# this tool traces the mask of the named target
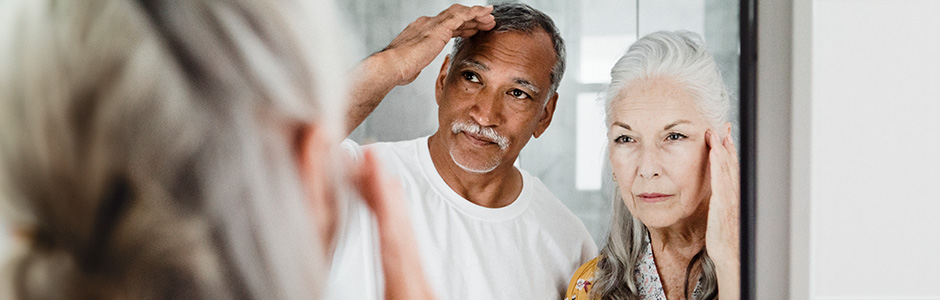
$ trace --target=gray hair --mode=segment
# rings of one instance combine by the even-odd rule
[[[697,34],[685,31],[671,32],[662,31],[649,34],[635,42],[611,70],[611,82],[604,97],[607,114],[607,124],[610,124],[612,103],[618,100],[621,92],[635,82],[663,77],[675,80],[689,92],[696,101],[696,109],[701,112],[714,129],[726,121],[731,100],[714,59],[707,52],[702,38]],[[607,189],[612,203],[612,214],[607,244],[600,252],[591,299],[638,299],[639,286],[634,276],[635,269],[649,244],[645,241],[649,229],[629,212],[618,189],[613,187]],[[701,259],[702,269],[701,295],[705,299],[717,299],[717,277],[713,263],[704,249],[688,264],[685,290],[687,298],[691,292],[688,278],[695,263]],[[610,176],[610,163],[608,158],[607,171],[603,176]]]
[[[715,129],[727,121],[730,108],[730,95],[714,59],[708,52],[701,36],[695,33],[686,31],[658,31],[650,34],[636,41],[611,69],[611,82],[604,97],[607,114],[607,123],[610,123],[610,108],[621,92],[635,82],[664,77],[678,81],[696,101],[696,107]]]
[[[546,98],[549,98],[556,92],[564,74],[566,66],[566,56],[565,43],[553,21],[548,15],[524,3],[503,3],[494,5],[492,14],[495,18],[495,26],[490,32],[506,32],[519,31],[527,33],[532,33],[539,29],[545,30],[551,38],[556,57],[556,61],[552,68],[550,76],[551,87]],[[472,37],[468,39],[458,37],[454,39],[451,60],[465,47],[467,41],[473,39]]]
[[[330,3],[299,1],[33,0],[4,2],[0,10],[0,109],[0,189],[5,215],[17,228],[28,228],[29,242],[10,264],[14,297],[25,299],[283,299],[311,298],[318,294],[327,269],[298,174],[293,147],[296,138],[289,129],[315,122],[328,134],[338,138],[344,104],[336,70],[342,47],[337,25]]]

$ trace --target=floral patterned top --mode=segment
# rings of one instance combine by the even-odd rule
[[[639,287],[640,299],[647,300],[666,300],[664,290],[655,263],[652,250],[649,244],[649,237],[647,236],[645,245],[646,253],[641,259],[639,264],[636,268],[634,274]],[[597,265],[599,257],[595,258],[581,266],[575,273],[570,282],[566,295],[565,300],[576,300],[578,299],[587,300],[591,286],[594,281],[594,275]],[[701,276],[691,296],[692,299],[702,299],[701,280]]]

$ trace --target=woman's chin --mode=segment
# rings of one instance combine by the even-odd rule
[[[637,219],[639,219],[646,227],[654,229],[666,228],[670,227],[674,225],[678,222],[679,218],[676,214],[667,212],[645,212],[645,213],[637,215]]]

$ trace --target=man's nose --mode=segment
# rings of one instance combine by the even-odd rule
[[[471,108],[470,115],[476,122],[482,126],[493,126],[498,125],[502,122],[503,104],[504,106],[503,100],[499,97],[499,93],[497,92],[486,96],[475,99],[474,105]]]

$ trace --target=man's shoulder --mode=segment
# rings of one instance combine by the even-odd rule
[[[415,153],[422,140],[426,141],[428,137],[421,137],[421,138],[399,141],[391,141],[370,143],[362,146],[363,149],[369,149],[376,152],[381,155],[389,152],[410,154]]]
[[[426,154],[427,150],[426,145],[427,137],[423,137],[409,140],[389,142],[377,142],[362,146],[362,150],[370,151],[382,163],[383,169],[390,173],[401,177],[402,182],[406,187],[415,184],[425,185],[428,169],[427,165],[430,164],[430,157]]]
[[[520,169],[525,179],[525,183],[530,190],[529,195],[532,199],[532,204],[533,211],[542,222],[551,225],[561,225],[559,226],[553,226],[556,231],[565,232],[569,235],[578,235],[590,240],[590,236],[582,221],[538,178],[529,174],[525,171]]]
[[[427,137],[416,138],[416,139],[388,142],[374,142],[362,144],[350,139],[346,139],[342,144],[343,149],[357,159],[362,156],[362,151],[367,149],[375,154],[383,163],[388,163],[394,160],[405,160],[410,161],[418,159],[417,153],[419,149],[417,147],[421,145],[421,141],[426,141]]]
[[[518,169],[523,176],[525,185],[528,190],[528,196],[533,197],[533,204],[540,209],[545,209],[565,214],[575,218],[575,216],[561,201],[539,178],[532,175],[522,169]]]

